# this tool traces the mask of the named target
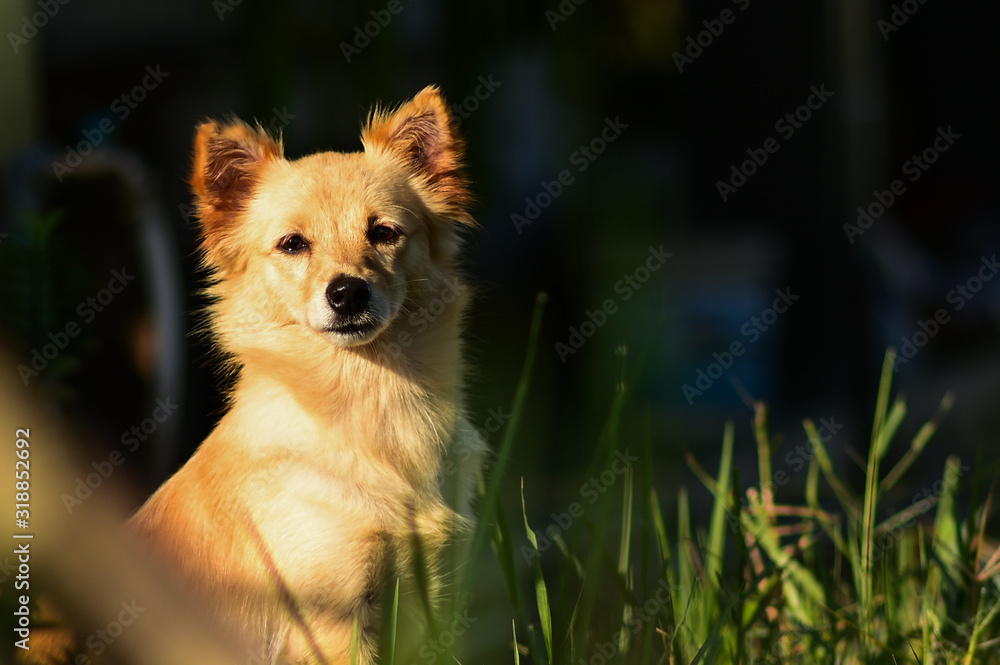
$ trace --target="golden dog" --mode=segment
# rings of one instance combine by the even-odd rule
[[[284,159],[281,141],[238,121],[204,123],[198,128],[192,177],[211,299],[209,326],[235,376],[228,412],[187,463],[153,495],[129,522],[129,527],[217,619],[222,630],[269,663],[343,663],[375,663],[387,589],[400,588],[400,628],[422,624],[433,611],[448,574],[447,545],[470,529],[472,499],[486,446],[464,416],[460,323],[467,294],[456,269],[461,227],[474,224],[467,210],[469,195],[461,167],[462,146],[439,91],[431,86],[394,112],[375,112],[362,135],[363,152],[314,154],[294,161]]]

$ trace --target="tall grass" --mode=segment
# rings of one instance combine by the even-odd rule
[[[674,526],[668,527],[668,505],[655,484],[648,426],[640,461],[626,469],[618,492],[605,494],[592,511],[578,518],[587,537],[565,541],[560,533],[532,529],[522,487],[520,529],[512,528],[500,500],[501,474],[507,468],[527,398],[540,320],[540,299],[511,416],[488,481],[481,486],[481,510],[468,571],[457,593],[465,598],[478,592],[479,572],[491,557],[502,573],[510,604],[492,613],[507,617],[496,629],[507,636],[507,645],[488,662],[558,664],[873,663],[1000,663],[1000,549],[985,535],[996,480],[985,491],[984,464],[965,475],[958,456],[948,457],[940,479],[903,511],[881,519],[882,496],[895,487],[932,439],[953,401],[946,395],[937,414],[920,428],[903,454],[883,473],[893,443],[906,416],[905,400],[890,393],[894,353],[890,348],[882,368],[868,452],[866,482],[861,495],[839,476],[813,421],[802,422],[811,450],[802,496],[783,496],[776,491],[766,406],[756,403],[752,420],[761,484],[743,488],[732,460],[736,439],[733,423],[724,423],[718,469],[713,473],[688,456],[693,481],[701,482],[713,498],[707,525],[694,522],[688,489],[676,488]],[[589,472],[608,470],[621,446],[620,429],[628,393],[621,349],[615,395]],[[955,492],[971,483],[975,489],[965,517],[958,515]],[[527,567],[518,564],[524,541],[531,555]],[[556,547],[540,548],[538,535],[551,539]]]

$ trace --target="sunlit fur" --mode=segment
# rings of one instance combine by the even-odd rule
[[[414,534],[418,535],[431,577],[432,595],[442,586],[442,552],[454,535],[468,529],[471,498],[484,447],[463,414],[463,366],[459,331],[466,293],[455,268],[460,226],[470,224],[467,187],[460,168],[461,146],[438,90],[429,87],[396,112],[375,112],[363,134],[363,153],[324,152],[289,162],[279,141],[238,121],[204,123],[197,131],[192,181],[201,222],[203,256],[211,276],[209,326],[237,376],[227,412],[190,460],[147,501],[130,523],[215,610],[223,625],[274,662],[348,662],[354,621],[360,630],[360,663],[374,662],[383,588],[401,577],[404,600],[413,598]],[[329,329],[334,316],[325,294],[329,283],[342,274],[366,280],[371,288],[374,327],[360,340]],[[368,235],[373,220],[398,230],[402,236],[393,244],[372,243]],[[308,252],[288,253],[278,246],[291,233],[308,240]],[[433,305],[425,331],[414,329],[409,317]]]

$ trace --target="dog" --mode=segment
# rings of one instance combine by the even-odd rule
[[[401,579],[403,596],[439,595],[446,544],[472,522],[471,503],[485,447],[464,414],[461,324],[467,293],[457,269],[461,227],[475,224],[468,211],[470,197],[461,162],[463,146],[441,93],[431,86],[394,112],[375,111],[362,134],[363,152],[323,152],[292,161],[285,159],[281,142],[240,122],[206,122],[197,129],[191,180],[200,221],[204,261],[210,273],[210,330],[238,374],[228,411],[193,456],[135,515],[130,524],[215,606],[222,624],[279,662],[348,662],[353,648],[360,663],[374,662],[387,586]],[[427,589],[414,588],[417,569],[427,569]],[[448,460],[460,464],[449,478],[442,473]]]
[[[201,253],[208,276],[208,328],[234,376],[227,412],[193,455],[133,516],[127,525],[208,609],[224,632],[270,663],[376,663],[383,614],[398,581],[400,627],[430,623],[447,582],[450,546],[467,538],[486,445],[465,416],[463,355],[460,334],[468,292],[457,266],[463,229],[474,226],[462,163],[463,146],[439,89],[430,86],[394,111],[374,110],[362,134],[362,152],[321,152],[294,160],[285,159],[281,140],[237,120],[204,122],[197,130],[191,179],[199,221]]]

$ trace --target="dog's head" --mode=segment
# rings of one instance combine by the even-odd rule
[[[282,144],[261,131],[238,121],[202,123],[197,132],[192,180],[201,222],[203,253],[215,280],[214,294],[223,302],[216,314],[271,327],[300,326],[344,348],[374,341],[398,319],[407,306],[446,281],[458,246],[456,225],[473,223],[466,208],[470,197],[461,170],[461,145],[438,89],[429,87],[394,112],[374,112],[362,136],[364,151],[352,153],[324,152],[291,161],[284,158]]]

